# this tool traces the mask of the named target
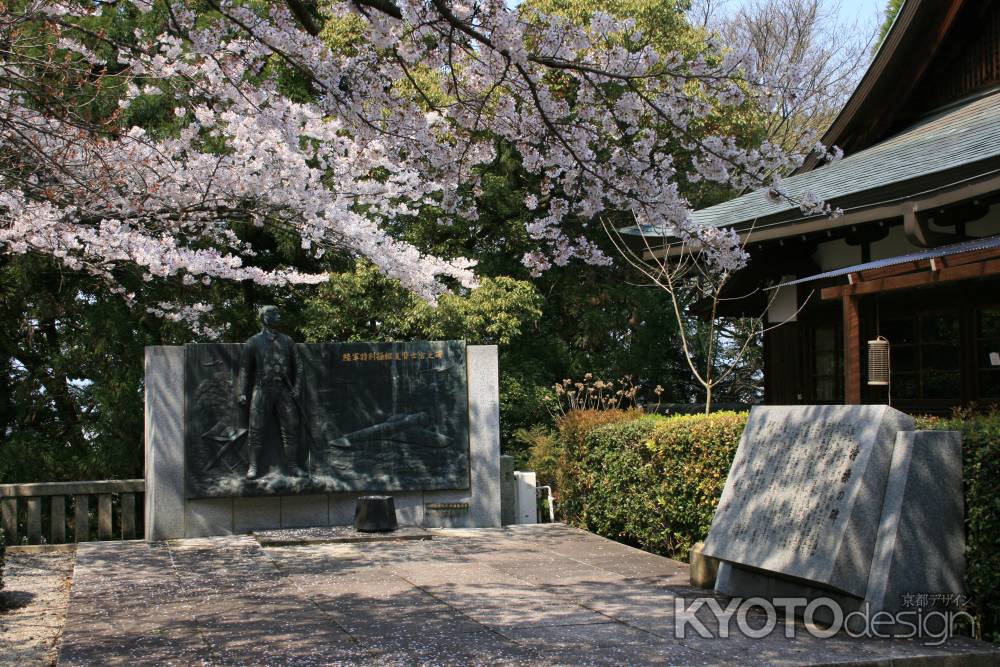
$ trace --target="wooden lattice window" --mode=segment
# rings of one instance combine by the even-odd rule
[[[959,317],[957,311],[942,311],[890,319],[881,323],[881,334],[889,340],[891,347],[891,389],[893,398],[906,399],[961,399],[961,373]]]

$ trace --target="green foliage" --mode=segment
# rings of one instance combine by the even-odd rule
[[[594,429],[583,438],[582,447],[574,451],[578,472],[587,471],[569,483],[564,479],[560,498],[563,511],[575,513],[574,522],[581,527],[599,534],[637,546],[653,550],[653,545],[636,538],[645,531],[636,525],[637,520],[641,522],[649,511],[649,495],[653,490],[648,484],[650,474],[645,468],[645,453],[641,447],[632,447],[630,443],[641,443],[648,439],[662,418],[646,416]]]
[[[559,493],[559,505],[569,521],[581,527],[652,552],[683,559],[691,545],[707,534],[746,420],[746,413],[719,412],[708,415],[683,415],[671,417],[620,415],[618,421],[597,425],[608,417],[597,417],[598,413],[578,413],[560,423],[561,461],[556,470],[549,468],[539,474],[546,484],[555,479]],[[536,459],[545,463],[555,458],[548,452],[540,448]]]
[[[306,303],[302,330],[308,341],[342,340],[357,341],[381,341],[427,339],[464,339],[473,344],[510,344],[525,334],[541,317],[541,297],[529,282],[503,277],[483,279],[479,287],[464,295],[444,294],[436,305],[429,304],[406,290],[396,280],[385,277],[372,263],[359,262],[354,270],[335,274]]]
[[[883,12],[883,22],[880,28],[879,36],[876,45],[876,50],[880,47],[902,7],[906,0],[888,0],[887,4]]]
[[[608,410],[604,411],[572,411],[558,419],[558,438],[550,444],[550,451],[539,449],[530,453],[531,460],[542,465],[534,470],[538,473],[540,484],[551,485],[558,498],[557,507],[562,515],[571,519],[581,516],[585,511],[587,493],[597,482],[595,470],[601,470],[588,465],[586,436],[597,427],[620,422],[632,422],[643,416],[639,411]],[[552,462],[558,463],[552,467]]]
[[[558,443],[557,433],[549,426],[542,424],[538,424],[531,427],[517,429],[512,436],[517,443],[521,459],[515,461],[515,469],[550,472],[558,469],[560,449]]]
[[[551,416],[556,410],[552,393],[544,383],[544,379],[535,380],[530,372],[507,372],[507,360],[517,352],[513,350],[501,349],[500,363],[503,370],[500,375],[499,387],[500,393],[500,411],[501,441],[504,446],[504,453],[515,456],[519,465],[527,460],[531,440],[524,437],[526,433],[550,428]]]
[[[918,428],[932,430],[956,430],[962,434],[966,535],[967,592],[972,598],[978,625],[984,638],[995,642],[1000,640],[1000,411],[984,415],[960,415],[950,419],[931,417],[918,417]]]

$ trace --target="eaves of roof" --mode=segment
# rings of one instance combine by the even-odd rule
[[[942,185],[956,184],[996,171],[1000,166],[1000,92],[995,91],[951,108],[867,149],[814,170],[794,175],[783,181],[783,187],[793,201],[807,194],[818,196],[835,207],[848,211],[919,195]],[[758,190],[726,202],[693,212],[692,219],[695,223],[709,226],[758,229],[823,216],[805,216],[793,202],[772,200],[764,190]],[[670,230],[660,227],[632,228],[621,230],[629,234],[663,238]]]

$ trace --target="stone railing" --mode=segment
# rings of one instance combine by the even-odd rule
[[[134,539],[142,534],[137,519],[141,522],[145,481],[141,479],[123,480],[14,484],[0,484],[0,512],[7,545],[21,545],[25,536],[29,544],[52,544],[121,539]]]

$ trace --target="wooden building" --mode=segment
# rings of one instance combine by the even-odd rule
[[[746,240],[752,261],[734,280],[734,294],[756,285],[778,290],[773,299],[742,302],[742,314],[758,314],[766,309],[769,323],[787,322],[764,334],[766,404],[856,403],[887,402],[909,412],[945,413],[958,406],[1000,404],[1000,0],[908,0],[852,97],[824,137],[824,144],[841,146],[845,159],[825,165],[808,164],[783,182],[791,194],[814,193],[845,213],[840,217],[806,216],[793,204],[773,203],[760,191],[694,213],[699,223],[737,229]],[[883,336],[891,348],[891,385],[869,386],[868,341]],[[654,251],[662,257],[680,250],[668,242]],[[649,229],[646,237],[663,236]]]

